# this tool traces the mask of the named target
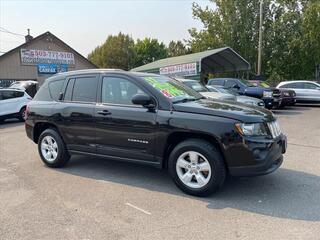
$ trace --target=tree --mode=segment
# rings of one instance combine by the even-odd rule
[[[320,35],[320,1],[314,0],[300,0],[296,1],[286,0],[264,0],[264,4],[263,15],[264,19],[263,26],[263,39],[262,70],[269,80],[297,79],[310,78],[314,76],[315,65],[319,64],[320,58]],[[194,18],[200,20],[203,24],[203,30],[191,29],[189,31],[191,37],[188,43],[193,52],[201,51],[212,48],[227,46],[231,47],[251,63],[253,72],[255,72],[257,55],[259,16],[259,1],[255,0],[211,0],[213,8],[208,7],[202,8],[197,4],[193,4],[193,12]]]
[[[134,67],[135,56],[134,47],[134,40],[128,35],[124,34],[120,32],[118,35],[112,36],[114,35],[109,35],[104,43],[96,48],[88,55],[88,59],[98,66],[102,68],[119,68],[125,70],[129,70]]]
[[[196,3],[193,4],[193,12],[194,18],[200,20],[203,24],[203,30],[198,31],[194,28],[189,30],[191,37],[189,44],[191,47],[192,52],[201,51],[228,46],[238,52],[251,63],[252,67],[255,68],[256,64],[258,41],[259,21],[258,23],[259,9],[259,1],[255,0],[243,0],[239,1],[229,0],[211,0],[212,6],[216,5],[214,10],[208,7],[203,9]],[[267,14],[267,8],[265,4],[265,11]],[[265,18],[269,18],[266,15]]]
[[[134,47],[135,53],[136,54],[135,59],[135,66],[140,66],[154,61],[159,59],[166,58],[168,55],[166,47],[161,41],[161,43],[156,39],[146,38],[142,40],[138,39]]]
[[[168,53],[168,57],[173,57],[183,55],[190,53],[190,50],[186,48],[186,46],[180,41],[171,41],[168,46],[168,50],[167,48]]]

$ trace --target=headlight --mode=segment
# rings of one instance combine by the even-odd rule
[[[268,135],[268,133],[266,125],[263,123],[239,123],[235,124],[237,130],[241,135],[250,136],[264,136]]]
[[[284,96],[290,96],[289,92],[284,92]]]
[[[270,97],[270,99],[273,95],[274,94],[270,91],[263,91],[263,97]]]

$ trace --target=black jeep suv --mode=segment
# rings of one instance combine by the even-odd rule
[[[279,167],[283,160],[282,154],[286,152],[286,137],[281,132],[273,114],[267,110],[236,103],[205,99],[195,91],[168,77],[151,74],[128,72],[117,70],[95,69],[97,70],[84,70],[58,74],[47,79],[27,108],[26,133],[38,146],[39,153],[43,162],[50,167],[61,167],[66,164],[72,154],[80,154],[145,164],[168,169],[176,185],[187,193],[202,196],[209,194],[221,187],[227,174],[235,176],[253,176],[271,173]]]

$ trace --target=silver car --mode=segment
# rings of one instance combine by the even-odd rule
[[[227,93],[223,93],[214,91],[212,91],[198,81],[196,80],[186,79],[174,78],[178,81],[198,92],[202,95],[207,98],[220,100],[229,101],[236,101],[236,97],[232,94]]]
[[[277,88],[281,88],[293,90],[296,92],[296,98],[297,102],[310,102],[319,103],[320,101],[320,84],[317,83],[312,81],[304,81],[301,80],[297,81],[285,81],[278,84]]]
[[[265,104],[263,100],[256,98],[247,96],[239,95],[238,93],[234,92],[231,90],[225,88],[221,86],[217,86],[207,85],[207,89],[208,88],[212,91],[214,91],[227,94],[232,94],[236,97],[236,101],[239,102],[249,105],[259,106],[261,107],[265,107]]]

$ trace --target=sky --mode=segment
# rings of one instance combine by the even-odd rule
[[[32,36],[35,37],[47,31],[49,31],[65,42],[77,51],[86,56],[97,46],[103,43],[109,34],[116,34],[122,32],[131,35],[134,39],[148,37],[155,38],[167,44],[172,40],[181,40],[189,38],[188,29],[193,28],[201,29],[202,25],[200,21],[193,19],[192,14],[192,3],[195,2],[204,7],[208,5],[213,7],[213,4],[208,0],[99,0],[70,0],[66,1],[52,0],[43,1],[37,0],[30,1],[26,0],[0,0],[0,30],[3,28],[15,33],[26,35],[29,27]],[[0,31],[0,54],[24,43],[24,37],[19,35],[14,35],[6,33]]]

